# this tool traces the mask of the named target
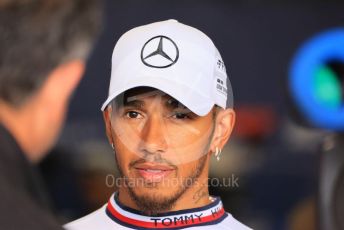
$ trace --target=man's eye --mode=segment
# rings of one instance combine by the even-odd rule
[[[142,116],[137,112],[133,111],[128,111],[127,113],[126,111],[126,116],[129,118],[134,118],[132,119],[139,118]]]
[[[185,113],[176,113],[171,117],[178,119],[186,119],[190,117]]]

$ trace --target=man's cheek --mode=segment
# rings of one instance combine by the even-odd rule
[[[177,147],[171,148],[171,150],[172,156],[168,158],[174,165],[183,165],[187,164],[192,163],[198,160],[206,154],[207,154],[207,152],[205,148],[207,143],[193,143],[192,145],[188,145]]]
[[[118,126],[120,127],[114,127],[114,135],[115,141],[119,147],[125,151],[134,152],[135,152],[138,146],[142,139],[138,132],[136,132],[133,128],[125,126],[125,127]]]

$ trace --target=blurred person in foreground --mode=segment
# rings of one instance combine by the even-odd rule
[[[35,165],[40,161],[53,146],[63,125],[70,97],[80,80],[85,68],[85,61],[97,36],[101,19],[101,7],[98,0],[0,0],[0,7],[0,198],[0,229],[57,229],[61,228],[51,215],[51,207]]]
[[[116,161],[121,177],[116,179],[116,187],[120,187],[111,197],[108,203],[98,210],[65,226],[68,230],[125,229],[182,229],[186,228],[246,230],[250,229],[238,221],[230,214],[225,211],[220,198],[209,195],[208,184],[209,161],[214,155],[219,161],[221,150],[229,139],[235,120],[235,114],[232,106],[233,95],[222,58],[211,40],[201,31],[173,20],[154,23],[132,29],[120,38],[113,51],[109,97],[102,106],[108,140],[114,150]]]

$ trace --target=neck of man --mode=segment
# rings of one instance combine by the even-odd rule
[[[34,111],[32,107],[35,106],[31,103],[27,103],[24,105],[17,108],[7,104],[8,103],[0,102],[0,122],[14,138],[28,160],[32,163],[37,162],[35,155],[35,149],[33,140],[35,136],[35,130],[33,125],[33,121],[32,116],[34,115],[29,111]]]
[[[205,166],[202,172],[195,183],[186,190],[181,196],[174,204],[171,209],[163,211],[166,212],[175,211],[202,207],[211,203],[213,201],[209,195],[208,183],[209,167],[209,155],[206,160]],[[118,191],[119,193],[119,202],[128,207],[138,210],[142,211],[137,205],[130,195],[127,186],[121,186]]]

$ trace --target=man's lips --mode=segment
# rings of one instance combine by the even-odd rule
[[[161,181],[169,175],[176,169],[172,167],[166,165],[148,164],[140,164],[133,167],[138,171],[138,172],[141,177],[151,182],[159,182]]]

